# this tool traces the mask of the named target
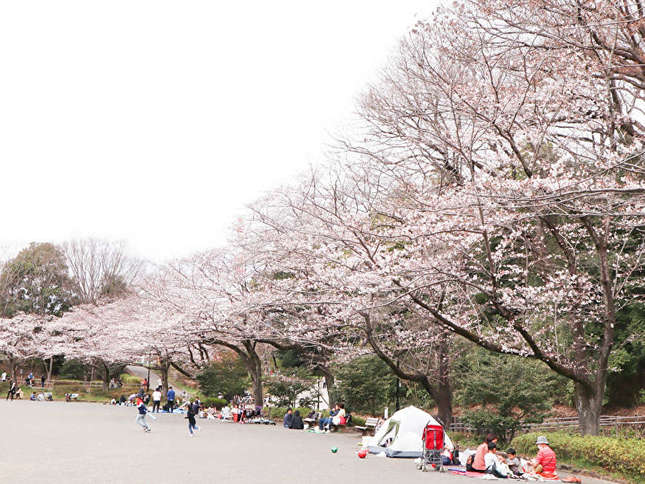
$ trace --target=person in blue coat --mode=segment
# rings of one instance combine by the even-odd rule
[[[167,393],[167,400],[169,412],[172,412],[174,408],[175,402],[175,392],[172,387],[170,387]]]
[[[284,428],[291,428],[292,423],[293,419],[292,409],[288,408],[287,412],[284,416],[283,423]]]

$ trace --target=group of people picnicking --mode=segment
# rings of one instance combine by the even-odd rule
[[[305,429],[305,420],[317,425],[316,432],[329,432],[332,426],[341,426],[346,424],[347,418],[344,403],[337,403],[330,411],[328,417],[322,417],[317,420],[318,413],[312,410],[304,420],[298,409],[294,412],[292,408],[288,408],[286,413],[283,418],[283,428],[296,429],[300,430]]]
[[[510,478],[526,476],[537,476],[548,479],[553,479],[557,478],[556,470],[557,458],[546,437],[542,436],[538,437],[536,443],[538,450],[536,457],[530,461],[524,462],[518,457],[515,449],[510,448],[505,451],[506,457],[498,454],[497,444],[498,440],[497,436],[493,434],[488,434],[485,439],[478,447],[475,453],[468,457],[466,464],[466,471],[491,474],[498,478]]]
[[[3,371],[0,375],[0,382],[7,382],[7,378],[9,385],[8,391],[6,396],[6,400],[22,399],[23,395],[22,390],[17,382],[17,378],[8,375],[6,371]],[[41,393],[37,394],[32,392],[29,400],[51,400],[51,394]],[[31,388],[34,387],[35,378],[33,372],[30,371],[25,380],[25,384]],[[47,380],[47,376],[43,374],[40,379],[42,389],[44,389]]]

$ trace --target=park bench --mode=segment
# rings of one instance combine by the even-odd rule
[[[316,412],[311,418],[309,417],[303,419],[303,422],[309,426],[305,428],[311,428],[315,427],[321,415],[319,412]]]
[[[352,419],[352,418],[351,414],[347,414],[345,418],[345,422],[342,424],[337,425],[333,423],[332,422],[329,426],[329,431],[332,432],[338,431],[340,428],[351,425]]]
[[[375,429],[378,423],[379,419],[375,417],[370,417],[366,419],[365,424],[364,426],[356,426],[355,428],[360,429],[364,436],[368,431]]]

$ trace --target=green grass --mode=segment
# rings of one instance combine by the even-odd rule
[[[54,400],[65,400],[65,393],[75,393],[79,395],[78,401],[108,403],[113,398],[118,399],[122,394],[127,397],[133,393],[137,393],[139,389],[139,385],[128,384],[116,389],[104,390],[100,387],[97,388],[96,382],[91,390],[88,392],[87,382],[70,380],[65,380],[55,384],[53,389],[46,388],[44,389],[38,386],[30,387],[26,385],[20,385],[23,396],[23,400],[28,400],[32,392],[39,393],[51,392]],[[2,383],[0,386],[0,395],[5,399],[9,387],[8,383]]]

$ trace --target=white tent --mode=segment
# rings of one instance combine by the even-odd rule
[[[440,425],[437,421],[429,414],[413,406],[409,406],[396,412],[387,420],[383,424],[372,438],[367,442],[370,453],[384,453],[389,457],[414,458],[422,456],[423,446],[422,437],[424,428],[428,424]],[[445,433],[445,446],[451,450],[455,447],[449,438]]]

